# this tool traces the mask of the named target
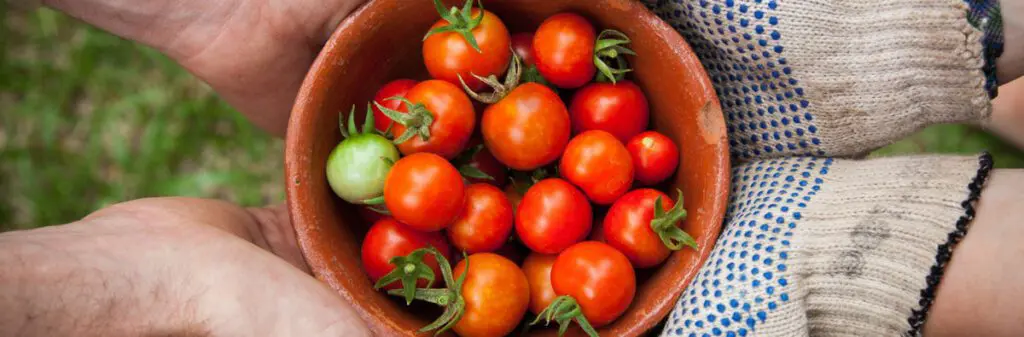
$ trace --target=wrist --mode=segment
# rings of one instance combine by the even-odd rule
[[[0,335],[162,335],[195,334],[205,329],[194,320],[195,304],[187,299],[194,297],[201,290],[185,282],[170,281],[182,277],[161,255],[174,248],[154,246],[144,238],[151,233],[125,231],[106,224],[91,224],[84,220],[82,223],[25,231],[0,234],[0,264],[4,271],[0,276]]]

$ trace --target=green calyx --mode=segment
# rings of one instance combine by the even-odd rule
[[[390,284],[395,281],[400,280],[403,289],[397,289],[405,299],[407,304],[411,304],[417,292],[417,288],[416,284],[419,279],[426,279],[428,288],[433,284],[435,277],[433,270],[423,261],[424,255],[429,252],[427,249],[418,249],[405,256],[398,256],[391,259],[389,263],[395,266],[393,270],[378,280],[374,285],[374,289],[379,289]]]
[[[535,170],[527,172],[525,171],[511,171],[510,175],[513,186],[522,196],[528,191],[528,189],[538,182],[552,176],[557,176],[557,173],[553,175],[544,166]]]
[[[629,67],[627,60],[625,58],[626,55],[635,55],[637,54],[626,46],[632,42],[627,35],[619,31],[610,29],[606,29],[598,35],[594,51],[594,63],[598,70],[597,82],[612,82],[613,84],[620,80],[624,79],[625,74],[632,71]],[[614,61],[610,65],[606,60]]]
[[[362,134],[379,134],[387,137],[390,132],[390,127],[383,133],[376,131],[374,114],[372,108],[368,102],[365,119],[361,129],[357,128],[355,120],[355,105],[351,108],[347,121],[347,125],[343,114],[339,113],[339,126],[342,136],[346,139]]]
[[[564,335],[570,325],[571,321],[575,320],[588,336],[593,337],[598,337],[599,335],[582,313],[581,308],[575,299],[570,296],[564,295],[555,298],[550,305],[543,310],[529,325],[532,326],[538,324],[543,318],[546,327],[553,321],[559,324],[558,336]]]
[[[472,17],[472,6],[473,0],[467,0],[462,9],[455,7],[446,10],[440,0],[434,0],[435,6],[440,17],[449,23],[447,25],[430,30],[424,37],[424,41],[431,35],[448,32],[455,32],[463,36],[469,45],[479,53],[483,53],[471,31],[483,21],[484,13],[482,4],[478,0],[478,5],[480,9],[478,17]]]
[[[494,178],[471,164],[473,157],[483,150],[484,146],[482,143],[478,145],[470,148],[453,160],[454,164],[458,167],[458,170],[463,177],[468,178],[488,180],[494,181]]]
[[[697,244],[693,237],[680,228],[676,225],[687,217],[687,213],[683,205],[683,196],[681,191],[677,189],[677,201],[673,208],[666,212],[662,205],[662,197],[660,196],[655,200],[654,211],[654,218],[651,222],[651,228],[655,232],[666,247],[674,251],[681,250],[685,245],[697,250]]]
[[[511,58],[510,64],[503,83],[498,81],[495,75],[484,77],[471,73],[472,76],[492,88],[494,92],[481,94],[474,91],[468,87],[461,75],[458,75],[459,80],[467,94],[477,101],[488,104],[493,104],[498,102],[519,85],[522,74],[522,68],[521,61],[517,55],[513,52]]]
[[[447,286],[445,289],[417,289],[413,295],[413,299],[429,302],[444,307],[444,311],[438,319],[419,330],[419,332],[426,332],[436,330],[434,334],[436,336],[446,331],[456,324],[462,317],[465,311],[466,304],[461,292],[462,287],[469,270],[469,261],[463,252],[466,268],[457,280],[453,279],[453,273],[450,265],[443,255],[433,247],[416,250],[424,250],[434,256],[438,263]],[[406,296],[406,292],[402,289],[388,290],[389,295]]]
[[[430,129],[435,119],[434,114],[430,111],[421,103],[413,103],[404,97],[397,96],[388,98],[386,100],[399,100],[407,107],[407,113],[403,113],[399,111],[387,108],[380,104],[375,102],[376,105],[381,112],[394,122],[406,127],[406,131],[393,140],[394,144],[401,144],[418,135],[423,141],[428,141],[430,137]]]

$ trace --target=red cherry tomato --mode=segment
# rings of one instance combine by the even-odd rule
[[[448,161],[437,155],[429,153],[416,153],[400,159],[391,169],[385,181],[384,194],[384,202],[394,218],[419,231],[436,231],[446,228],[461,212],[464,200],[465,186],[459,173]]]
[[[453,329],[461,337],[478,337],[504,336],[516,329],[526,312],[529,302],[529,284],[525,274],[515,263],[499,255],[491,253],[479,253],[468,256],[468,274],[465,260],[461,262],[452,270],[456,280],[465,272],[466,277],[460,291],[465,301],[465,312]]]
[[[591,81],[594,77],[596,70],[594,63],[594,51],[596,40],[596,34],[593,25],[580,15],[572,13],[560,13],[547,18],[539,27],[534,34],[533,44],[535,61],[541,75],[553,84],[561,88],[577,88]]]
[[[529,171],[551,163],[558,159],[568,142],[571,130],[568,112],[560,97],[549,88],[538,83],[526,83],[517,87],[501,100],[486,109],[482,118],[482,134],[487,147],[496,158],[510,168],[523,171]]]
[[[660,133],[653,131],[647,131],[633,137],[627,144],[627,148],[631,156],[635,170],[635,179],[643,185],[653,185],[665,180],[675,172],[679,162],[679,149],[671,139]]]
[[[562,179],[554,178],[549,178],[536,183],[525,193],[517,211],[515,221],[516,232],[521,242],[533,251],[546,254],[556,254],[587,236],[592,225],[592,209],[584,194],[571,184]]]
[[[585,192],[589,198],[597,204],[606,205],[610,204],[629,190],[632,184],[634,171],[631,158],[625,146],[610,133],[599,130],[591,130],[578,135],[569,142],[560,164],[560,174]]]
[[[483,83],[473,77],[470,73],[485,77],[492,75],[500,75],[506,70],[511,56],[509,32],[503,22],[496,15],[484,9],[483,20],[471,31],[481,51],[474,50],[463,35],[457,32],[448,32],[432,34],[423,41],[422,51],[426,68],[433,78],[443,80],[460,86],[459,75],[471,89],[478,90],[484,87]],[[433,30],[450,24],[447,20],[442,19],[436,22],[431,28]],[[471,15],[472,19],[479,17],[481,10],[474,8]]]
[[[450,83],[438,80],[429,80],[421,82],[409,90],[406,94],[406,98],[413,104],[420,105],[433,116],[433,121],[429,126],[423,125],[424,121],[410,121],[413,125],[403,125],[397,122],[393,127],[393,133],[399,138],[411,128],[429,128],[429,138],[425,139],[418,134],[396,146],[405,155],[422,152],[428,152],[437,154],[447,159],[452,159],[464,149],[474,130],[476,121],[476,114],[472,103],[463,90]],[[404,116],[409,116],[409,104],[403,104],[397,111],[402,112]],[[411,114],[419,114],[415,111]]]
[[[648,101],[639,87],[631,81],[621,80],[615,84],[609,83],[594,83],[586,85],[575,93],[570,108],[571,117],[574,133],[580,133],[589,130],[602,130],[611,133],[623,143],[628,142],[631,138],[647,129],[649,118],[649,112]]]
[[[506,244],[513,227],[513,215],[512,206],[502,190],[490,184],[477,183],[466,188],[465,195],[465,205],[461,214],[449,228],[448,233],[452,243],[455,247],[470,254],[481,252],[491,252],[497,250]]]
[[[526,274],[530,287],[530,298],[529,309],[533,314],[538,315],[557,297],[551,284],[551,269],[558,255],[550,255],[531,253],[525,260],[522,265],[522,270]]]
[[[391,218],[386,218],[376,222],[369,230],[362,243],[361,254],[363,266],[373,283],[392,271],[396,267],[389,262],[394,257],[405,256],[417,249],[433,246],[446,257],[450,257],[451,250],[443,235],[438,232],[429,233],[417,231]],[[443,286],[443,282],[439,282],[441,273],[437,261],[433,255],[427,254],[423,260],[435,273],[435,286]],[[396,281],[386,285],[383,289],[396,289],[401,288],[401,282]],[[423,278],[417,281],[417,287],[424,287],[428,284]]]
[[[511,35],[511,45],[514,52],[521,60],[526,67],[534,65],[535,63],[533,48],[533,42],[534,34],[529,32],[522,32]]]
[[[652,189],[645,188],[632,191],[623,196],[612,205],[603,221],[603,229],[605,241],[628,257],[632,264],[637,268],[645,268],[655,266],[663,262],[671,252],[662,242],[656,232],[652,229],[651,224],[655,214],[655,203],[660,196],[663,209],[667,211],[675,207],[675,202],[665,193]]]
[[[568,295],[576,300],[589,323],[596,328],[609,324],[621,315],[629,306],[634,298],[636,287],[635,272],[628,259],[620,252],[607,244],[591,241],[587,241],[573,245],[558,255],[551,272],[552,287],[557,295]]]
[[[394,97],[404,97],[409,90],[417,84],[417,81],[410,79],[397,79],[386,84],[378,90],[373,99],[377,103],[387,108],[394,110],[398,110],[402,104],[401,100],[387,99]],[[375,128],[381,132],[385,131],[392,122],[376,105],[373,105]]]

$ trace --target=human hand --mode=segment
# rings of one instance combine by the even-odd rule
[[[979,245],[1006,246],[1024,234],[992,224],[992,209],[978,206],[1004,202],[986,183],[993,164],[988,156],[924,156],[862,160],[851,160],[933,123],[978,122],[988,119],[998,73],[1005,60],[993,57],[999,46],[998,11],[968,11],[968,4],[957,0],[786,1],[780,0],[665,0],[648,2],[657,14],[681,32],[703,61],[723,105],[734,163],[731,197],[725,226],[716,247],[669,317],[662,336],[788,336],[843,335],[888,336],[943,332],[986,331],[990,335],[1012,334],[1024,317],[999,313],[1022,312],[1022,301],[988,302],[989,306],[973,305],[990,296],[1024,297],[1015,287],[1024,277],[1024,273],[1000,272],[1006,265],[977,259]],[[977,266],[976,274],[1001,275],[983,288],[962,280],[972,279],[966,266]],[[983,308],[962,316],[950,315],[950,307]],[[998,256],[1015,256],[1015,250],[1000,248]],[[971,1],[979,9],[994,1]],[[1003,239],[991,239],[992,232],[1003,232]]]
[[[43,0],[45,4],[120,36],[146,44],[165,53],[212,87],[224,100],[244,114],[258,126],[278,136],[285,133],[290,110],[305,75],[321,47],[339,23],[366,0],[295,0],[289,1],[261,0]]]
[[[369,336],[367,329],[352,308],[334,292],[308,274],[308,269],[299,251],[284,208],[246,209],[220,201],[183,198],[156,198],[127,202],[98,211],[75,223],[33,230],[0,234],[0,335],[11,336],[77,335],[82,336],[138,335],[287,336]]]

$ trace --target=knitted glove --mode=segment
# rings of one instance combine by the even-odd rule
[[[712,0],[659,1],[650,3],[652,9],[681,32],[702,59],[724,107],[735,164],[730,205],[722,235],[710,257],[668,318],[662,336],[894,336],[919,333],[945,266],[973,217],[973,205],[992,165],[987,154],[976,157],[923,156],[862,161],[829,157],[858,156],[932,123],[980,121],[988,116],[995,85],[994,60],[999,51],[999,16],[995,1],[982,1],[970,7],[960,0],[860,0],[856,1]]]

